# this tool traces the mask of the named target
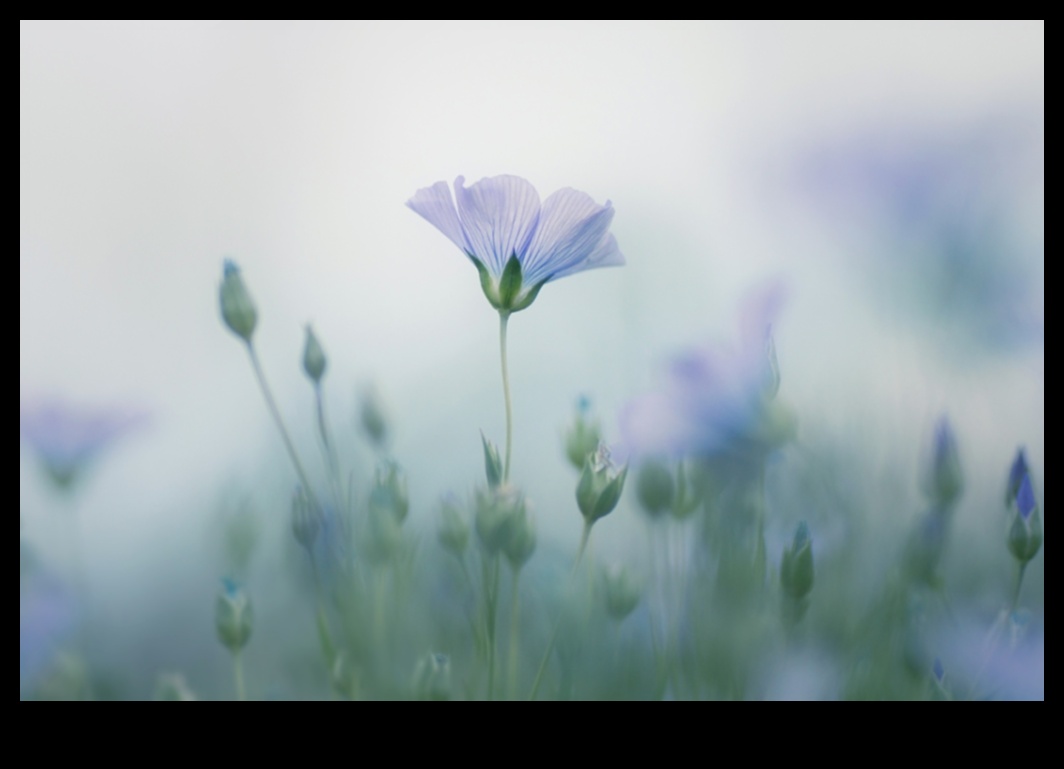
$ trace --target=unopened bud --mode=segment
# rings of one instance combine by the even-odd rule
[[[627,569],[615,567],[604,571],[603,578],[606,606],[607,612],[611,618],[619,622],[624,620],[636,609],[642,596],[642,585]]]
[[[388,420],[380,401],[376,388],[368,387],[361,393],[360,418],[360,423],[363,430],[373,445],[379,449],[383,449],[388,441]]]
[[[438,540],[441,546],[461,561],[468,546],[470,534],[470,528],[466,521],[457,498],[449,497],[443,501],[441,523],[438,532]]]
[[[385,511],[391,514],[399,525],[406,520],[409,510],[409,496],[405,477],[397,463],[393,462],[387,462],[378,467],[375,479],[375,484],[370,496],[369,503],[371,510]]]
[[[525,503],[523,496],[512,486],[501,486],[495,489],[482,489],[477,492],[475,527],[482,548],[487,555],[494,556],[504,549],[509,542],[512,524],[516,517],[524,511]]]
[[[1012,555],[1021,565],[1025,565],[1037,556],[1042,547],[1044,535],[1041,518],[1028,474],[1022,482],[1013,507],[1013,518],[1009,529],[1007,544]]]
[[[964,486],[963,472],[960,463],[956,438],[949,420],[943,417],[936,426],[930,464],[926,473],[925,492],[932,503],[938,506],[948,507],[954,504],[962,494]]]
[[[536,531],[533,522],[527,512],[527,506],[521,506],[516,511],[508,526],[509,534],[503,548],[503,552],[514,572],[518,572],[528,561],[534,553],[537,543]]]
[[[257,312],[244,283],[239,269],[233,261],[226,260],[224,264],[223,280],[220,286],[219,293],[221,312],[224,321],[233,333],[250,343],[257,324]]]
[[[306,329],[303,359],[303,367],[306,374],[315,384],[319,384],[325,372],[327,365],[327,359],[321,345],[309,324]]]
[[[216,601],[216,627],[219,639],[230,652],[236,654],[245,647],[252,633],[254,622],[252,606],[249,598],[241,586],[232,580],[226,579]]]
[[[576,470],[582,471],[587,457],[596,451],[601,440],[601,432],[598,422],[589,418],[587,414],[589,407],[587,400],[582,398],[578,404],[577,413],[572,424],[565,434],[565,449],[568,460]]]
[[[672,507],[672,515],[675,520],[682,521],[687,519],[696,512],[703,501],[704,489],[700,488],[699,482],[706,483],[705,479],[691,478],[692,473],[686,462],[680,462],[677,472],[676,492]]]
[[[1005,505],[1006,509],[1011,510],[1012,506],[1015,504],[1023,482],[1029,475],[1029,469],[1026,458],[1024,449],[1020,447],[1010,469],[1009,477],[1007,482],[1005,496]]]
[[[604,445],[600,445],[599,450],[594,454],[586,458],[584,468],[577,488],[576,497],[578,506],[588,526],[612,512],[621,498],[627,474],[627,466],[617,470],[611,462],[609,452]]]
[[[653,518],[658,518],[672,507],[675,496],[675,486],[671,472],[665,464],[658,460],[649,460],[642,465],[637,473],[636,488],[637,497],[643,510]]]

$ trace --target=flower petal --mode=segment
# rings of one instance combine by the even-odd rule
[[[584,260],[573,265],[568,268],[557,271],[551,275],[551,280],[567,276],[577,272],[601,267],[620,266],[625,265],[625,259],[619,248],[615,237],[611,234],[607,234],[596,249]]]
[[[515,254],[521,255],[525,250],[539,219],[540,205],[538,193],[528,181],[520,177],[505,175],[483,179],[466,189],[463,177],[458,177],[453,185],[463,232],[471,253],[480,260],[495,277],[501,276],[507,261]]]
[[[473,253],[466,239],[447,183],[440,181],[427,188],[421,189],[405,204],[410,208],[443,233],[467,254]]]
[[[588,194],[569,188],[563,188],[549,196],[544,202],[537,229],[522,258],[526,282],[534,284],[590,268],[586,263],[606,237],[613,214],[612,205],[599,206]]]

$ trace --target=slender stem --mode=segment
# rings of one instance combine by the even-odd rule
[[[282,437],[291,460],[308,494],[312,499],[316,496],[293,444],[267,382],[256,351],[253,344],[249,341],[247,346],[252,365],[268,408]]]
[[[512,405],[508,369],[507,340],[507,333],[509,312],[500,312],[500,352],[502,376],[506,414],[506,436],[505,459],[503,475],[503,483],[508,482],[510,473],[512,448],[512,434],[513,430],[512,419]]]
[[[1024,580],[1027,568],[1027,563],[1023,563],[1019,565],[1015,587],[1011,604],[1010,614],[1014,614],[1017,610]]]
[[[334,446],[330,438],[325,416],[324,401],[320,383],[314,383],[317,423],[330,478],[333,493],[338,509],[342,509],[344,505],[342,489],[339,474],[339,463]]]
[[[243,702],[247,701],[243,663],[243,658],[242,651],[239,650],[233,653],[234,673],[234,679],[236,695],[238,701]]]
[[[516,699],[518,686],[520,627],[520,596],[519,592],[520,568],[512,571],[511,619],[509,659],[509,681],[508,685],[509,695],[512,699]]]

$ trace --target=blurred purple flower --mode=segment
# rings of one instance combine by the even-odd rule
[[[793,428],[793,421],[775,399],[780,382],[771,330],[783,303],[784,291],[781,284],[773,283],[756,290],[741,307],[738,341],[730,344],[712,344],[681,356],[673,362],[664,389],[635,398],[621,413],[621,428],[625,451],[637,457],[658,455],[681,456],[700,456],[729,455],[741,457],[762,456],[788,439]]]
[[[146,412],[128,409],[94,410],[80,409],[58,400],[37,400],[20,403],[20,436],[23,443],[35,453],[53,482],[62,489],[71,485],[82,468],[115,441],[147,423]]]
[[[982,347],[1043,343],[1044,337],[1044,249],[1044,114],[1033,113],[986,121],[947,132],[881,129],[874,133],[833,140],[809,151],[798,162],[796,180],[803,203],[812,203],[831,225],[856,240],[857,248],[846,248],[847,259],[865,253],[876,258],[867,263],[877,289],[894,284],[887,296],[892,317],[897,317],[898,301],[909,302],[913,316],[934,322],[937,330]]]
[[[75,603],[67,591],[55,582],[42,575],[34,575],[22,581],[20,592],[20,692],[25,695],[39,675],[45,671],[53,659],[59,645],[73,629],[76,624],[77,615]]]
[[[444,234],[470,258],[481,273],[482,286],[490,302],[502,311],[517,311],[529,305],[546,282],[594,268],[623,265],[625,261],[609,228],[614,212],[610,202],[599,206],[588,194],[569,188],[558,190],[541,203],[537,191],[527,180],[516,176],[505,175],[483,179],[467,188],[461,175],[454,183],[454,200],[446,183],[442,181],[418,191],[406,205]],[[515,296],[505,296],[504,272],[513,257],[521,267],[520,281]]]

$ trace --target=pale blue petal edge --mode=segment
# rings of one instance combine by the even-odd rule
[[[471,253],[470,245],[466,239],[447,182],[440,181],[429,187],[418,190],[406,204],[412,210],[438,229],[467,254]]]

